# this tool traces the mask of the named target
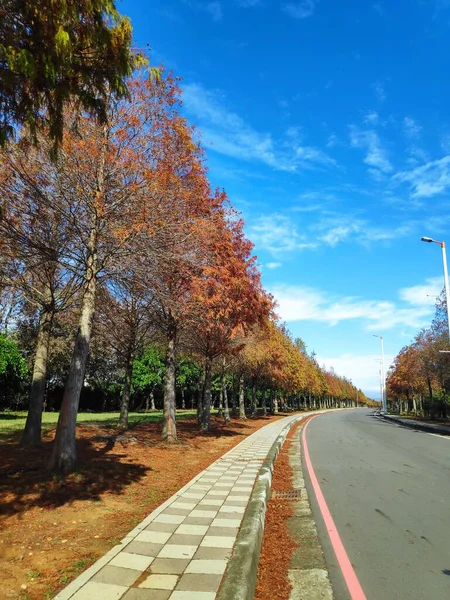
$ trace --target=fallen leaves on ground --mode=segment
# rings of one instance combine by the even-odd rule
[[[160,441],[161,425],[157,423],[138,424],[118,438],[118,430],[97,424],[83,424],[78,427],[78,452],[80,469],[64,478],[49,473],[45,468],[50,453],[54,430],[46,432],[42,448],[32,451],[17,447],[20,435],[16,434],[3,441],[0,451],[0,574],[3,598],[42,600],[49,599],[118,542],[153,510],[196,475],[251,433],[283,415],[240,421],[234,420],[227,426],[217,417],[212,417],[212,428],[210,434],[200,434],[195,418],[177,423],[179,439],[177,444],[169,445]]]
[[[256,592],[254,598],[256,600],[288,600],[292,587],[288,577],[289,564],[295,549],[298,545],[291,535],[288,529],[288,521],[293,515],[293,507],[292,500],[276,498],[273,494],[268,503],[265,520],[264,533],[258,571]],[[306,421],[302,420],[300,424],[291,429],[283,446],[280,451],[274,466],[272,482],[272,491],[293,491],[293,472],[289,460],[289,453],[292,439],[298,430]]]

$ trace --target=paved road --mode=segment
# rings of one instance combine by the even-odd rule
[[[306,436],[312,463],[326,501],[352,565],[368,600],[450,600],[450,439],[406,429],[376,418],[368,408],[329,414],[315,418],[309,425]],[[313,509],[330,572],[336,600],[349,600],[349,595],[332,549],[305,469],[305,473]]]

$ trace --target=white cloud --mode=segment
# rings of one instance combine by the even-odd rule
[[[377,98],[381,103],[385,101],[387,97],[384,86],[384,82],[380,81],[378,81],[374,83],[373,82],[372,86],[375,92],[375,94]]]
[[[407,236],[412,232],[416,225],[415,221],[405,222],[396,227],[376,227],[372,225],[366,220],[353,217],[351,215],[341,216],[325,217],[310,227],[311,231],[315,232],[315,237],[332,247],[336,246],[339,243],[349,241],[366,246],[374,242],[383,242]]]
[[[405,117],[403,121],[403,128],[405,136],[410,139],[414,139],[418,137],[420,133],[422,128],[413,118],[409,117]]]
[[[381,17],[385,16],[386,12],[383,6],[379,3],[374,3],[372,6],[373,10],[377,12]]]
[[[300,141],[292,138],[293,129],[284,140],[275,141],[270,133],[258,132],[245,122],[243,118],[224,107],[222,99],[212,92],[205,89],[199,84],[192,83],[184,85],[183,104],[187,112],[197,120],[201,127],[203,143],[216,152],[241,160],[261,162],[279,171],[295,172],[300,169],[330,168],[336,166],[336,162],[324,152],[317,148],[310,146],[301,146]]]
[[[274,214],[272,215],[262,216],[248,227],[248,236],[259,249],[263,249],[273,253],[288,252],[298,249],[313,248],[317,246],[317,243],[308,243],[298,232],[293,222],[285,216]]]
[[[299,2],[290,2],[282,5],[282,10],[287,14],[292,17],[296,19],[302,19],[307,18],[313,15],[315,11],[316,6],[318,2],[317,0],[303,0]]]
[[[277,312],[283,320],[288,322],[299,321],[314,321],[326,323],[330,326],[334,326],[343,321],[362,319],[366,331],[385,330],[398,326],[407,326],[417,329],[429,323],[433,308],[429,305],[419,305],[406,303],[406,306],[399,306],[395,303],[390,301],[368,300],[353,296],[341,297],[332,297],[324,291],[305,287],[282,284],[269,289],[278,303]]]
[[[305,166],[309,163],[327,166],[337,166],[336,161],[330,157],[325,153],[321,150],[314,147],[306,146],[298,146],[296,150],[296,155],[299,159]]]
[[[379,120],[379,116],[377,112],[375,111],[369,111],[364,117],[364,122],[372,126],[377,124]]]
[[[450,156],[446,156],[438,160],[429,162],[412,170],[398,173],[394,175],[393,180],[403,183],[408,183],[411,187],[413,192],[412,197],[417,198],[424,197],[428,198],[444,192],[450,187]]]
[[[273,270],[281,267],[282,265],[282,263],[280,262],[270,262],[265,264],[266,268]]]
[[[428,278],[424,284],[414,286],[401,289],[399,293],[401,299],[413,305],[427,307],[435,305],[436,298],[439,296],[443,288],[443,277]]]
[[[333,368],[339,374],[343,373],[348,378],[369,397],[375,399],[380,399],[380,386],[379,367],[380,353],[375,353],[365,355],[348,353],[333,357],[323,356],[319,354],[315,357],[318,361],[319,365],[324,365],[328,369]],[[385,372],[394,359],[394,355],[385,354]]]
[[[331,133],[328,138],[327,141],[326,145],[329,149],[330,148],[334,147],[339,144],[339,140],[337,136],[333,133]]]
[[[214,22],[222,19],[223,16],[221,3],[217,1],[214,1],[209,3],[205,5],[205,9],[211,16]]]
[[[393,168],[388,158],[386,150],[383,147],[380,139],[375,130],[362,130],[353,125],[350,128],[350,142],[352,147],[366,149],[367,153],[364,162],[370,167],[377,169],[384,173],[392,172]]]

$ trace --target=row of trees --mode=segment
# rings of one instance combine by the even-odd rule
[[[27,420],[21,444],[32,447],[41,444],[42,407],[55,401],[60,411],[49,468],[70,471],[76,464],[76,419],[81,396],[93,399],[99,389],[103,407],[114,408],[120,394],[120,427],[127,428],[130,403],[144,394],[146,407],[160,392],[164,415],[163,438],[171,443],[177,439],[175,414],[178,388],[181,399],[189,389],[203,431],[208,431],[214,384],[222,404],[225,419],[229,419],[228,396],[244,418],[246,393],[250,412],[290,408],[346,405],[367,400],[350,382],[320,368],[299,340],[295,341],[276,319],[273,298],[263,289],[252,246],[243,233],[243,222],[232,208],[223,190],[211,190],[197,134],[180,114],[181,98],[178,80],[171,75],[155,78],[143,73],[127,81],[127,97],[109,96],[104,117],[100,120],[75,106],[64,111],[64,133],[55,155],[52,127],[24,128],[0,154],[0,293],[4,334],[1,339],[0,371],[4,374],[3,402],[17,401],[27,364],[15,350],[20,348],[28,364],[31,379]],[[61,400],[57,401],[57,388],[63,388]]]
[[[450,360],[448,352],[448,323],[445,293],[443,291],[436,302],[436,312],[430,327],[419,331],[411,344],[404,347],[396,357],[387,375],[387,397],[392,410],[431,417],[447,418],[450,396]]]

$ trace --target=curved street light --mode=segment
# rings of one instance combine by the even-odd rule
[[[384,346],[383,337],[374,333],[373,336],[379,338],[381,342],[381,383],[382,381],[381,390],[381,397],[382,409],[385,414],[387,412],[386,391],[385,377],[384,370]]]
[[[447,314],[448,324],[449,342],[450,340],[450,320],[449,289],[449,284],[447,264],[446,253],[446,246],[445,242],[436,240],[432,238],[428,237],[422,237],[421,240],[422,242],[431,243],[435,243],[440,245],[442,251],[442,255],[444,275],[444,283],[446,300]]]

